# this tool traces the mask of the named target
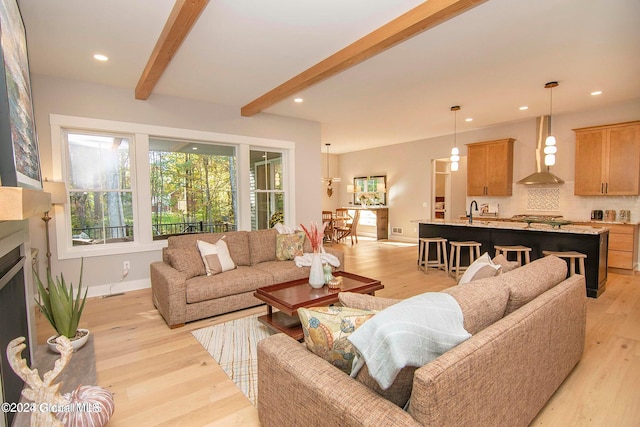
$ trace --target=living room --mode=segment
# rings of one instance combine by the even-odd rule
[[[535,84],[539,106],[535,112],[503,123],[480,127],[461,120],[471,107],[453,95],[440,107],[444,114],[433,123],[441,130],[428,136],[396,140],[395,144],[348,151],[331,135],[331,127],[315,120],[273,112],[242,118],[239,106],[221,99],[215,102],[172,95],[161,79],[157,91],[146,102],[133,97],[134,81],[125,78],[115,83],[104,76],[119,73],[118,66],[93,66],[94,79],[46,68],[48,47],[42,38],[60,31],[56,18],[47,22],[48,10],[32,1],[20,1],[29,44],[32,89],[42,177],[54,181],[63,181],[62,151],[56,143],[55,129],[67,127],[89,129],[98,122],[98,128],[147,135],[181,136],[202,141],[224,142],[246,147],[285,147],[294,142],[291,170],[295,171],[289,210],[295,224],[319,220],[320,209],[348,206],[352,199],[345,186],[356,176],[387,174],[391,226],[403,229],[405,233],[390,236],[394,242],[411,244],[418,238],[413,220],[429,217],[431,210],[431,160],[449,157],[453,143],[454,123],[449,107],[459,102],[463,104],[457,128],[457,143],[464,154],[464,144],[506,137],[515,138],[514,175],[516,181],[533,171],[535,116],[549,113],[548,93],[543,86],[546,80],[563,79],[554,94],[553,128],[558,140],[557,163],[552,170],[567,181],[560,191],[564,209],[574,220],[587,220],[591,210],[613,203],[616,209],[629,209],[634,219],[640,218],[638,197],[596,198],[577,197],[573,193],[575,142],[574,128],[638,120],[640,110],[636,78],[622,74],[616,79],[628,82],[627,94],[615,102],[596,101],[583,110],[562,112],[563,88],[571,86],[569,76],[545,74]],[[84,281],[92,298],[125,292],[124,296],[90,299],[84,318],[96,335],[98,378],[120,383],[117,393],[129,395],[131,404],[119,406],[112,425],[122,416],[122,425],[155,424],[142,417],[154,414],[158,423],[188,422],[188,402],[216,401],[214,407],[198,406],[191,415],[198,425],[206,422],[237,423],[256,419],[256,411],[219,368],[208,367],[205,376],[195,366],[215,364],[188,332],[169,330],[151,304],[149,289],[149,264],[161,260],[161,243],[148,239],[135,248],[95,254],[84,258]],[[415,272],[415,246],[365,250],[375,244],[364,240],[362,245],[345,245],[346,268],[385,280],[386,297],[404,297],[419,293],[427,279]],[[51,262],[53,273],[76,279],[82,254],[67,247],[63,232],[66,206],[54,206],[48,226],[51,239]],[[95,4],[74,17],[86,20],[117,16],[124,21],[120,35],[136,27],[136,20],[153,20],[157,31],[146,39],[150,50],[173,4],[165,1],[161,8],[142,4],[129,18],[116,13],[117,7],[131,8],[125,1],[109,10]],[[45,223],[37,216],[28,221],[29,246],[38,250],[41,275],[46,265]],[[126,382],[126,376],[143,369],[150,361],[141,355],[146,347],[168,361],[158,364],[151,381]],[[176,342],[155,346],[147,343],[127,354],[120,349],[127,339],[147,331],[165,335],[165,340]],[[325,185],[320,182],[328,162],[324,154],[325,142],[332,142],[329,164],[342,180],[331,199],[326,196]],[[385,259],[401,251],[406,263],[408,286],[385,272],[394,263]],[[500,198],[501,209],[508,214],[518,214],[527,190],[514,184],[514,197],[508,200]],[[189,330],[259,312],[265,307],[188,326]],[[178,375],[199,378],[202,383],[197,399]],[[376,270],[361,260],[368,251],[380,251]],[[189,79],[175,85],[183,85],[185,91],[197,92],[200,83],[189,83]],[[129,56],[120,61],[139,63],[136,80],[150,51],[143,60]],[[169,398],[149,392],[158,384],[158,390],[182,396]],[[635,394],[621,379],[617,393]],[[447,287],[446,281],[428,283],[430,291]],[[249,213],[241,212],[242,228],[249,229]],[[630,294],[631,301],[616,303],[631,309],[638,294]],[[119,312],[124,300],[137,309]],[[393,12],[386,10],[380,25],[394,17]],[[49,332],[44,324],[37,334],[45,339]],[[627,4],[628,16],[634,16],[635,5]],[[264,83],[254,98],[272,87]],[[136,330],[133,336],[116,332],[123,329]],[[80,26],[78,21],[66,21],[63,27]],[[489,79],[484,96],[493,96]],[[70,3],[54,8],[84,8]],[[288,78],[286,71],[281,79],[274,78],[272,86]],[[146,228],[149,220],[140,217],[140,228]],[[247,69],[258,66],[247,63],[236,65]],[[618,280],[634,284],[633,276]],[[123,262],[131,265],[123,276]],[[189,72],[182,68],[166,74]],[[192,351],[188,362],[181,355]],[[344,40],[354,40],[358,37],[343,35]],[[413,7],[407,1],[398,9]],[[173,391],[166,384],[179,384]],[[637,41],[637,31],[628,36]],[[583,104],[594,101],[586,95]],[[621,295],[610,286],[611,295]],[[150,193],[144,184],[139,191]],[[90,61],[85,57],[69,61]],[[156,399],[166,405],[150,403]],[[72,13],[61,9],[56,14]],[[628,416],[621,425],[634,419]],[[34,27],[44,26],[37,34]],[[139,409],[140,417],[131,414]],[[202,414],[217,413],[210,418]],[[142,398],[147,392],[154,397]],[[496,201],[486,197],[487,204]],[[137,180],[145,182],[143,174]]]

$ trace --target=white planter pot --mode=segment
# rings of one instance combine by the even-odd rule
[[[84,346],[89,339],[90,331],[87,329],[78,328],[78,330],[86,332],[84,336],[78,339],[70,341],[72,347],[74,352]],[[50,349],[54,352],[59,353],[57,349],[55,340],[58,335],[54,335],[47,339],[47,343]]]

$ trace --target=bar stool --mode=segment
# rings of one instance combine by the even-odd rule
[[[530,253],[532,249],[528,247],[520,245],[514,245],[510,246],[502,245],[495,245],[495,256],[497,256],[501,253],[508,259],[509,252],[516,252],[516,260],[519,266],[523,265],[522,264],[522,254],[524,254],[525,265],[526,264],[530,263]]]
[[[428,267],[444,270],[446,274],[448,274],[447,255],[447,250],[446,245],[447,239],[439,237],[431,237],[427,238],[419,238],[419,250],[418,269],[422,269],[426,275]],[[437,255],[435,260],[429,260],[429,250],[431,242],[435,244],[436,254]]]
[[[573,276],[576,272],[576,259],[580,260],[579,261],[579,267],[578,274],[585,275],[585,261],[584,261],[587,257],[587,255],[579,252],[573,251],[546,251],[542,251],[543,256],[554,255],[560,258],[567,259],[569,260],[569,276]]]
[[[452,276],[455,270],[455,279],[458,281],[460,274],[470,266],[473,263],[475,259],[480,257],[480,253],[481,243],[473,241],[464,241],[460,242],[450,242],[451,247],[449,267],[449,271]],[[460,260],[461,248],[469,248],[469,265],[463,266],[460,265]],[[474,254],[474,247],[475,249],[475,257]]]

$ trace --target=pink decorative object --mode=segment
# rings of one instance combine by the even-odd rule
[[[300,224],[310,241],[314,253],[322,252],[324,233],[325,227],[327,226],[328,222],[323,223],[319,229],[316,222],[312,221],[310,224],[310,231],[304,225]]]
[[[114,412],[115,408],[113,395],[107,390],[99,386],[79,386],[76,390],[63,396],[69,403],[67,407],[70,409],[56,414],[57,419],[61,421],[64,426],[71,427],[101,427],[107,424]]]

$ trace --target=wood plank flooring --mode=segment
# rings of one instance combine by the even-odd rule
[[[259,426],[257,411],[189,332],[193,330],[249,315],[267,312],[262,306],[191,323],[180,329],[170,330],[151,303],[151,291],[147,289],[109,298],[95,298],[88,300],[80,327],[90,328],[95,337],[98,383],[115,393],[116,411],[109,425],[113,427],[124,426]],[[640,276],[610,274],[606,290],[599,299],[588,299],[587,332],[585,352],[580,363],[532,423],[537,426],[637,426],[640,419],[640,291]],[[427,275],[416,268],[417,245],[394,242],[377,242],[360,237],[360,244],[333,245],[344,250],[347,271],[380,279],[386,287],[376,295],[394,298],[404,298],[428,291],[437,291],[453,285],[454,281],[442,272],[430,271]],[[41,344],[53,333],[44,316],[38,315],[38,340]]]

